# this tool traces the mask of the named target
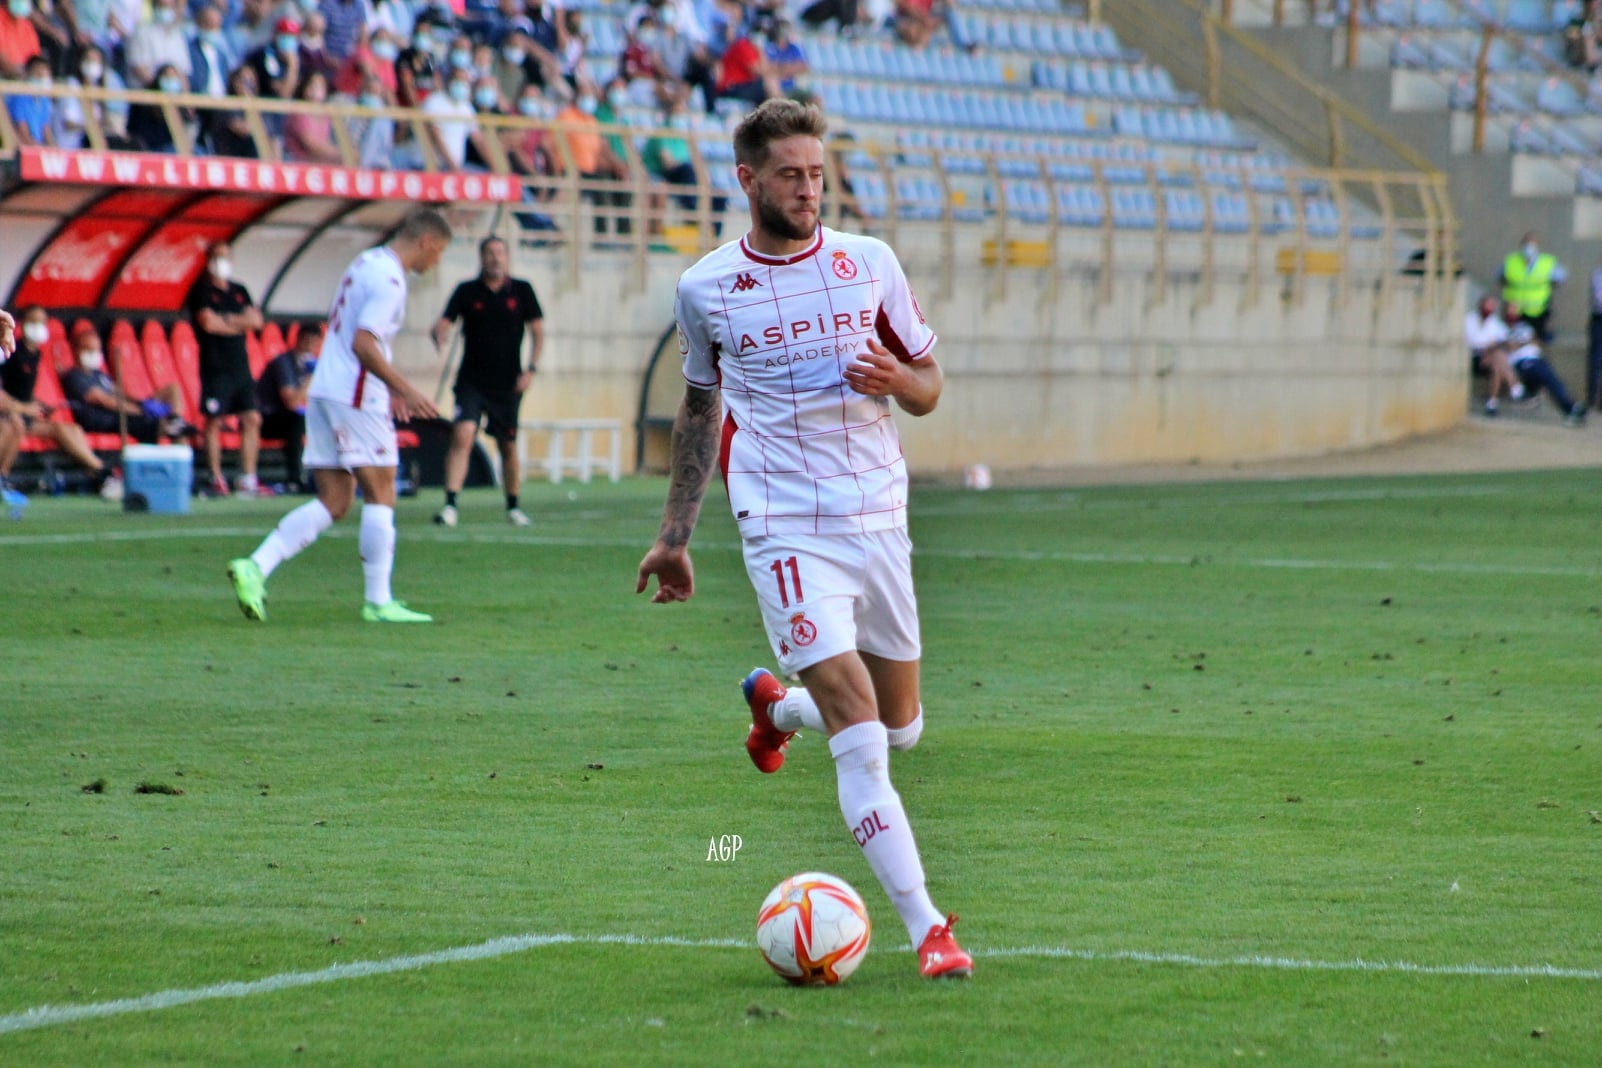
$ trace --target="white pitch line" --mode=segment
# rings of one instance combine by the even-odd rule
[[[1602,570],[1598,565],[1545,565],[1508,562],[1481,563],[1426,560],[1407,562],[1364,560],[1328,560],[1289,558],[1220,557],[1203,554],[1155,554],[1017,549],[919,547],[914,548],[915,555],[933,559],[988,560],[1081,564],[1178,567],[1196,566],[1288,570],[1377,572],[1581,578],[1595,578]],[[180,539],[255,538],[261,534],[260,528],[196,528],[167,531],[138,530],[41,535],[0,535],[0,546],[57,545]],[[638,549],[642,542],[633,538],[558,537],[485,532],[420,530],[406,533],[408,539],[447,543],[545,547]],[[738,552],[741,546],[736,542],[697,541],[700,552]],[[351,528],[325,530],[319,540],[348,540],[357,537],[357,529]]]
[[[615,945],[701,949],[753,949],[752,944],[738,940],[618,935],[581,936],[556,934],[510,936],[434,952],[339,964],[315,971],[282,973],[251,981],[236,981],[189,989],[172,989],[142,996],[80,1005],[46,1005],[0,1017],[0,1035],[125,1014],[157,1011],[210,1000],[243,998],[295,988],[416,970],[441,964],[491,959],[554,945]],[[976,950],[977,959],[1033,957],[1050,959],[1166,965],[1219,969],[1239,967],[1295,971],[1393,973],[1434,976],[1543,978],[1602,981],[1602,969],[1561,968],[1549,965],[1425,965],[1402,961],[1328,961],[1262,956],[1219,958],[1138,951],[1100,951],[1035,946]],[[909,953],[911,946],[903,944],[895,950]]]

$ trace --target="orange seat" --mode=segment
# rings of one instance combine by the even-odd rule
[[[165,339],[154,336],[143,345],[144,359],[152,382],[159,386],[169,383],[177,383],[183,402],[183,410],[179,412],[184,421],[192,425],[199,425],[198,402],[194,388],[180,371],[171,349]]]
[[[292,348],[296,343],[300,328],[300,324],[299,320],[291,320],[284,333],[285,348]]]
[[[278,324],[273,322],[266,322],[260,331],[259,342],[264,368],[267,361],[287,350],[286,338]],[[253,368],[253,376],[259,377],[260,371]]]
[[[135,341],[128,337],[113,341],[110,346],[109,371],[128,397],[141,399],[150,397],[155,393],[141,350]]]

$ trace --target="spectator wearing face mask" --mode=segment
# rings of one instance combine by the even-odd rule
[[[365,169],[389,169],[393,164],[395,133],[395,121],[385,115],[375,114],[351,119],[349,128],[352,140],[357,146],[358,166]],[[376,74],[370,74],[355,101],[361,107],[374,110],[389,106],[391,99],[383,83]]]
[[[396,90],[395,59],[400,50],[394,39],[386,29],[375,33],[369,42],[358,45],[343,64],[333,80],[333,86],[337,93],[353,97],[363,92],[368,77],[376,77],[383,85],[386,98],[392,100]]]
[[[33,0],[6,0],[4,8],[0,10],[0,78],[12,80],[22,80],[26,63],[33,57],[41,54],[41,42],[31,19],[33,8]]]
[[[175,437],[183,432],[182,418],[176,414],[182,406],[181,391],[176,382],[165,384],[150,398],[136,398],[125,394],[107,372],[101,340],[91,323],[81,322],[72,331],[74,366],[62,379],[63,392],[75,422],[89,433],[118,433],[125,419],[129,437],[142,442],[154,444],[164,433]]]
[[[199,345],[200,373],[200,411],[205,423],[205,448],[212,492],[223,497],[230,493],[221,468],[221,430],[228,416],[237,416],[241,437],[238,491],[249,496],[258,494],[257,467],[261,422],[246,344],[246,334],[262,327],[263,319],[245,287],[233,279],[231,247],[225,242],[216,242],[208,249],[206,270],[195,283],[185,301]]]
[[[27,146],[55,146],[55,100],[49,97],[17,94],[5,96],[5,106],[16,129],[20,144]],[[41,56],[35,55],[24,66],[24,79],[31,85],[47,89],[52,83],[48,62]]]
[[[148,83],[159,69],[169,65],[176,69],[187,85],[191,70],[189,43],[181,24],[177,0],[154,0],[149,19],[139,22],[126,43],[126,66],[131,80],[137,83]]]
[[[129,139],[143,151],[159,153],[172,153],[176,151],[176,136],[169,124],[165,113],[159,105],[151,103],[136,103],[130,107],[128,122]],[[187,85],[184,76],[170,63],[161,67],[152,81],[143,88],[167,95],[176,95],[186,91]],[[196,117],[191,108],[177,108],[177,112],[181,122],[187,125],[193,123]]]
[[[85,126],[90,116],[97,123],[111,148],[129,148],[127,137],[128,104],[121,100],[99,101],[70,95],[59,100],[56,114],[58,119],[57,143],[61,148],[81,148],[85,141]],[[117,73],[106,68],[104,52],[94,44],[84,48],[79,60],[77,76],[67,79],[67,86],[95,88],[121,92],[126,87]]]
[[[301,74],[299,51],[301,26],[298,21],[288,17],[277,20],[273,42],[256,50],[246,59],[246,63],[255,70],[258,94],[265,98],[291,99],[299,85]]]
[[[37,379],[49,337],[47,312],[42,306],[33,305],[21,310],[21,335],[15,352],[0,365],[0,424],[9,424],[12,440],[27,436],[49,442],[88,474],[93,488],[108,498],[120,498],[122,486],[89,446],[83,430],[77,423],[62,422],[51,419],[51,410],[35,398]],[[13,448],[9,453],[0,449],[0,486],[7,486],[16,454]]]
[[[468,140],[479,136],[472,100],[473,85],[470,71],[458,68],[450,73],[441,91],[430,94],[420,108],[432,119],[423,128],[432,150],[432,167],[445,170],[463,170],[467,161]],[[397,164],[413,169],[424,169],[429,163],[421,147],[414,143],[397,152]]]
[[[395,60],[397,104],[409,108],[417,107],[437,88],[441,88],[441,70],[434,57],[434,36],[439,30],[431,13],[425,11],[410,38],[410,43],[400,51]]]
[[[222,7],[207,3],[195,13],[195,29],[188,46],[190,60],[189,87],[192,92],[209,96],[226,95],[228,75],[238,66],[238,58],[223,31],[224,13]]]
[[[598,128],[597,112],[599,102],[594,85],[581,81],[578,97],[558,114],[557,123],[566,141],[566,147],[581,180],[590,183],[623,182],[627,177],[626,166],[607,143]],[[606,233],[610,222],[619,236],[631,233],[631,223],[628,210],[632,198],[626,190],[590,187],[584,189],[584,197],[599,207],[593,222],[594,232],[598,235]]]
[[[326,19],[319,13],[314,11],[304,19],[299,37],[298,52],[302,84],[308,75],[315,71],[323,74],[330,84],[341,60],[329,51],[326,44]]]

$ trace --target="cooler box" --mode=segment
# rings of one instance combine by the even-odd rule
[[[124,484],[127,497],[138,493],[148,502],[148,510],[153,513],[188,514],[193,475],[193,450],[187,445],[155,445],[135,444],[126,446],[123,451]]]

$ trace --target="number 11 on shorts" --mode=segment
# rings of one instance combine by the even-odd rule
[[[804,599],[798,565],[796,557],[792,555],[786,559],[774,560],[769,569],[773,572],[778,588],[781,607],[788,608],[792,603],[790,588],[793,584],[793,603],[802,603]],[[790,578],[790,585],[786,583],[785,572],[787,568]]]

